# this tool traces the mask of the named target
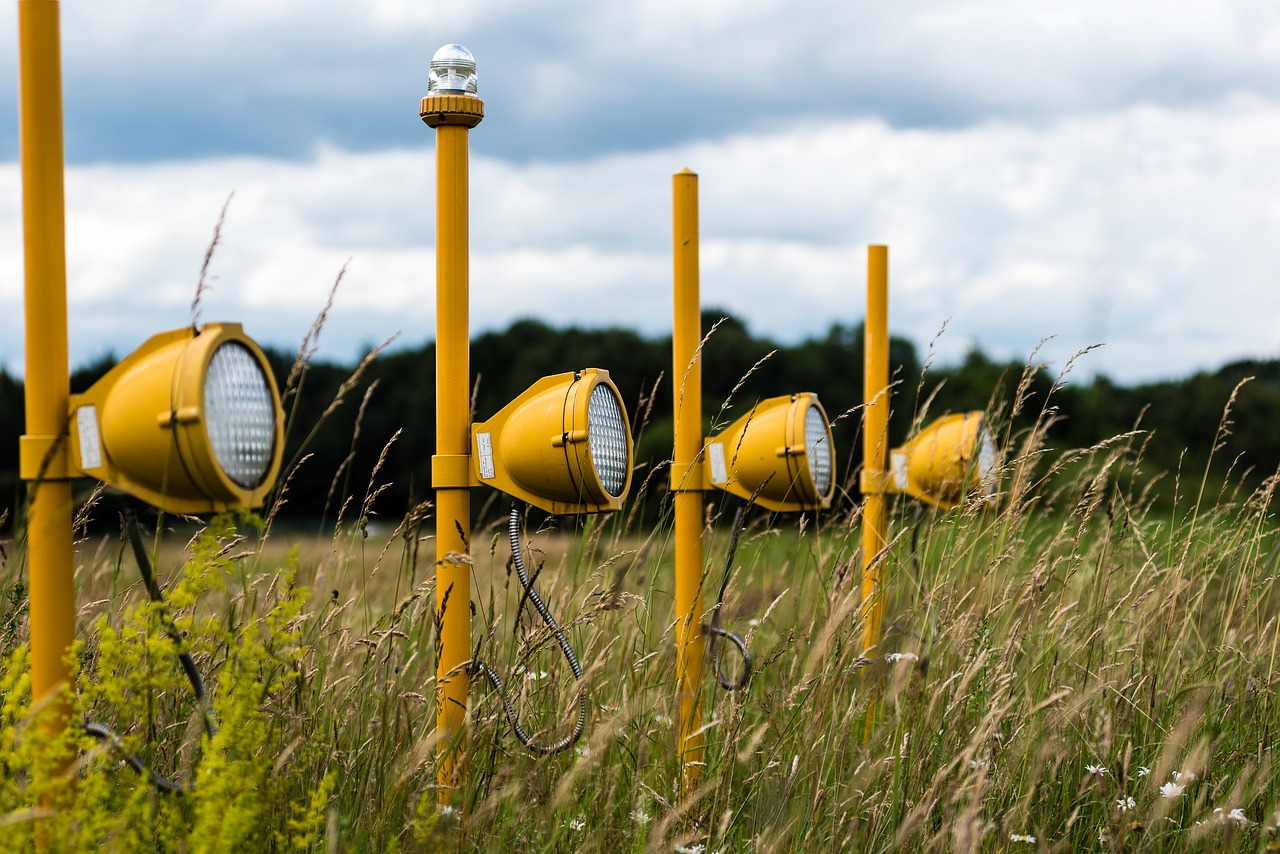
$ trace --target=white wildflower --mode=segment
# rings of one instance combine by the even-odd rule
[[[1102,765],[1091,765],[1086,765],[1086,771],[1092,775],[1104,776],[1108,773],[1108,769]]]
[[[1010,842],[1022,842],[1030,844],[1036,844],[1036,836],[1012,833],[1010,836]]]
[[[636,807],[633,811],[631,815],[632,820],[637,824],[644,825],[650,823],[651,817],[642,807]]]
[[[546,678],[548,674],[546,671],[536,671],[530,670],[526,672],[525,678],[529,681],[537,681]]]
[[[702,843],[697,843],[689,846],[675,845],[674,850],[677,854],[704,854],[705,850],[705,845]]]
[[[915,662],[919,660],[919,656],[915,653],[911,652],[894,652],[885,654],[885,660],[891,663],[895,663],[900,661]]]
[[[1230,810],[1227,816],[1227,820],[1236,822],[1242,824],[1247,824],[1248,820],[1241,808],[1236,807]]]
[[[1182,771],[1174,771],[1172,774],[1172,778],[1175,783],[1180,783],[1184,785],[1188,784],[1196,779],[1196,774],[1189,770],[1184,770]]]
[[[1140,779],[1149,775],[1151,771],[1151,769],[1145,766],[1139,766],[1137,773],[1137,777]]]
[[[1123,813],[1135,809],[1136,805],[1135,798],[1128,796],[1117,800],[1116,804],[1119,811]]]
[[[1173,799],[1182,795],[1185,789],[1185,785],[1175,782],[1169,782],[1161,786],[1159,790],[1161,796],[1167,799]]]
[[[582,831],[586,825],[585,820],[580,816],[575,818],[569,822],[568,827],[571,831],[578,832]]]
[[[655,723],[659,725],[659,726],[668,727],[672,725],[672,720],[670,716],[663,714],[655,716]]]
[[[748,622],[749,627],[758,627],[760,624],[760,620],[757,618],[750,618]]]
[[[976,759],[972,760],[969,760],[968,765],[971,769],[980,770],[985,769],[989,763],[983,759]]]
[[[460,816],[460,810],[448,804],[439,806],[439,817],[445,819],[451,819]]]

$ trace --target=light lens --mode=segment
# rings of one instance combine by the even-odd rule
[[[628,454],[627,425],[620,405],[613,390],[607,385],[599,384],[592,389],[588,404],[588,446],[592,461],[602,486],[611,497],[620,497],[626,486],[630,462]]]
[[[826,421],[818,406],[809,405],[805,419],[805,430],[806,452],[810,473],[818,497],[826,496],[830,487],[832,471],[832,450],[828,435]]]
[[[205,426],[217,461],[231,481],[246,489],[254,489],[262,484],[272,460],[275,431],[275,408],[268,380],[261,365],[247,347],[233,341],[218,346],[210,360],[204,386]]]
[[[977,471],[981,492],[987,496],[994,495],[997,487],[996,468],[997,458],[995,446],[989,434],[985,429],[981,429],[979,437],[979,453],[977,463]]]
[[[448,44],[437,50],[431,61],[428,84],[428,94],[460,94],[474,96],[478,95],[478,83],[476,62],[470,51],[460,44]]]

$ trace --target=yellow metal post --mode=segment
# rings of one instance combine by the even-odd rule
[[[703,559],[702,480],[699,459],[703,445],[700,333],[698,218],[697,175],[686,168],[673,176],[674,325],[673,334],[674,445],[671,486],[674,492],[674,542],[677,654],[677,668],[680,702],[678,732],[678,750],[682,774],[682,792],[690,792],[700,780],[704,749],[702,726],[702,684],[704,671],[703,604]]]
[[[436,364],[436,453],[432,459],[433,482],[436,492],[436,603],[438,627],[437,688],[437,727],[440,738],[438,777],[440,802],[451,802],[463,779],[466,747],[465,720],[470,680],[464,666],[470,657],[470,495],[468,481],[470,448],[468,158],[468,132],[483,119],[483,104],[477,97],[439,93],[422,99],[420,115],[436,132],[437,160],[436,286],[437,304]]]
[[[886,481],[888,474],[888,423],[890,410],[888,308],[888,247],[873,244],[868,250],[867,306],[864,343],[864,399],[863,444],[864,456],[862,482],[864,497],[862,525],[862,568],[861,591],[864,622],[863,643],[864,652],[878,646],[884,607],[882,579],[884,550],[887,544]],[[865,735],[868,739],[874,723],[875,703],[873,698],[867,709]]]
[[[32,695],[37,707],[51,702],[53,711],[48,714],[46,733],[51,739],[64,731],[71,708],[72,689],[67,657],[75,637],[75,606],[70,479],[67,470],[66,435],[69,389],[63,174],[64,167],[59,23],[60,9],[58,0],[19,0],[19,113],[25,260],[25,373],[26,432],[21,441],[21,475],[28,484],[30,502],[27,521]]]

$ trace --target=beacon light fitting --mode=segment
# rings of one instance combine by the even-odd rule
[[[592,368],[542,378],[487,421],[472,426],[472,484],[486,484],[553,514],[577,514],[619,510],[630,485],[633,462],[633,445],[626,411],[620,395],[605,370]]]
[[[446,94],[478,96],[478,79],[475,59],[468,49],[458,44],[447,44],[438,49],[431,60],[428,82],[428,95],[442,95]]]
[[[994,496],[997,485],[996,467],[997,453],[981,410],[944,416],[934,421],[901,447],[890,451],[890,491],[908,495],[945,510],[958,506],[966,496],[975,492],[984,497]]]
[[[828,419],[815,393],[801,393],[764,400],[706,444],[705,465],[706,480],[716,487],[775,511],[815,510],[828,508],[834,493],[835,456]]]
[[[197,330],[193,326],[155,335],[115,366],[86,392],[69,397],[71,463],[77,473],[94,478],[174,514],[200,514],[260,506],[276,481],[283,448],[283,419],[278,390],[264,353],[237,323],[210,323]]]

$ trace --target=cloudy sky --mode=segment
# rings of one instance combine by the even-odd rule
[[[419,0],[222,0],[218,3],[63,0],[70,330],[73,363],[129,350],[153,331],[186,325],[202,260],[222,207],[230,201],[201,318],[241,320],[258,340],[294,350],[345,264],[347,272],[321,340],[321,355],[342,361],[393,335],[412,346],[434,337],[434,138],[416,115],[434,50],[457,41],[474,51],[487,118],[471,135],[472,330],[500,328],[521,315],[588,326],[619,324],[661,335],[671,319],[671,174],[687,166],[700,174],[703,305],[727,308],[758,334],[789,342],[862,321],[867,243],[890,245],[892,330],[951,362],[975,346],[1001,359],[1039,355],[1057,368],[1089,345],[1102,344],[1075,368],[1077,380],[1102,372],[1124,383],[1178,376],[1246,357],[1280,358],[1280,5],[1268,0],[1081,0],[1067,4],[982,0],[914,0],[877,4],[844,0],[589,0],[434,2]],[[22,253],[16,93],[16,2],[0,23],[0,365],[22,370]]]

